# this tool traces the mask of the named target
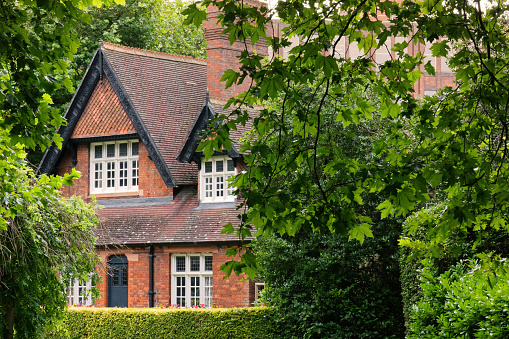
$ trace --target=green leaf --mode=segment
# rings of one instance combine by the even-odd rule
[[[228,88],[237,83],[238,77],[239,79],[240,74],[231,69],[227,69],[223,74],[220,80],[221,81],[226,81],[225,88]]]
[[[388,200],[386,200],[377,206],[377,209],[381,210],[381,219],[385,219],[386,218],[394,212],[394,205]]]
[[[428,61],[424,66],[426,72],[431,75],[433,76],[437,75],[435,73],[435,69],[433,65],[432,66],[431,61]]]
[[[349,240],[355,239],[359,241],[362,245],[366,237],[373,237],[373,234],[370,228],[370,224],[364,223],[363,224],[356,226],[349,230]]]

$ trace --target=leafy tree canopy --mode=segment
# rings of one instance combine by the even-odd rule
[[[126,0],[125,4],[114,4],[110,6],[95,7],[89,8],[90,23],[83,22],[77,26],[77,33],[81,46],[71,64],[74,85],[77,86],[81,80],[93,55],[97,49],[101,40],[126,46],[206,59],[205,41],[203,31],[200,27],[184,25],[184,17],[181,13],[190,1],[183,0],[170,1],[166,0]],[[66,96],[64,102],[71,100]]]
[[[63,86],[69,90],[73,88],[70,79],[56,80],[62,75],[66,75],[69,62],[78,49],[79,43],[77,37],[76,28],[81,21],[91,23],[90,15],[84,11],[88,6],[113,3],[113,0],[72,0],[63,2],[57,0],[39,1],[20,0],[0,2],[0,43],[2,47],[0,53],[0,128],[9,131],[13,144],[19,143],[31,148],[38,146],[44,149],[50,146],[53,139],[43,132],[50,126],[56,128],[65,122],[56,109],[52,108],[52,93]],[[54,134],[53,141],[60,143],[59,136]]]
[[[215,150],[230,149],[229,131],[251,119],[242,107],[257,104],[265,107],[253,122],[252,135],[243,145],[248,169],[236,177],[234,184],[243,195],[244,221],[236,232],[243,237],[252,235],[253,225],[259,235],[274,233],[297,235],[301,230],[340,233],[361,241],[371,234],[372,219],[361,207],[364,203],[363,194],[387,196],[377,207],[383,218],[406,215],[431,199],[445,200],[447,207],[430,231],[431,238],[425,245],[402,239],[402,245],[418,247],[439,256],[448,245],[452,230],[460,229],[482,238],[487,228],[506,228],[509,189],[507,153],[509,84],[507,26],[505,18],[508,8],[504,2],[495,2],[485,11],[479,1],[454,0],[396,1],[363,0],[357,1],[300,0],[279,2],[274,9],[252,7],[233,0],[204,0],[202,6],[215,5],[222,11],[219,20],[231,41],[240,40],[248,44],[263,38],[274,52],[291,45],[290,39],[297,35],[302,43],[293,47],[285,60],[274,55],[270,60],[246,50],[239,57],[240,71],[228,70],[223,77],[227,85],[250,81],[250,90],[227,103],[237,107],[233,114],[217,118],[226,121],[215,131],[216,137],[205,141],[201,147],[208,158]],[[374,145],[370,160],[353,158],[330,137],[342,129],[331,128],[324,109],[328,101],[336,104],[335,121],[344,128],[378,114],[388,127]],[[433,57],[447,57],[452,50],[449,65],[456,75],[456,86],[442,89],[437,96],[423,100],[416,96],[413,86],[423,73],[436,74],[433,64],[424,62],[424,53],[408,54],[408,46],[418,42],[430,44]],[[393,37],[406,37],[392,48],[396,56],[381,64],[374,62],[373,51],[387,48],[385,43]],[[336,53],[342,36],[357,44],[362,56],[352,60]],[[253,275],[256,268],[255,256],[249,251],[243,255],[243,263],[231,263],[228,269]],[[270,37],[265,29],[276,16],[286,25],[282,37]],[[205,19],[205,11],[192,4],[186,13],[188,22],[199,24]],[[368,99],[356,89],[368,83],[373,93]],[[274,136],[280,140],[276,149],[269,149],[265,142]],[[268,100],[280,100],[276,109],[266,105]],[[313,92],[303,90],[303,84],[311,84]],[[308,174],[304,177],[298,174],[303,167]],[[272,185],[281,179],[286,185]]]
[[[41,1],[19,0],[0,2],[0,138],[0,250],[0,330],[4,338],[12,338],[15,328],[17,337],[30,338],[38,336],[45,325],[57,320],[65,306],[65,291],[70,276],[85,280],[91,279],[88,273],[93,272],[98,259],[95,253],[93,230],[97,221],[93,206],[85,204],[79,198],[65,199],[60,196],[59,190],[63,184],[72,185],[72,179],[78,177],[80,173],[74,172],[63,177],[36,176],[26,165],[24,148],[48,148],[52,141],[60,145],[60,136],[50,133],[65,121],[52,105],[52,95],[60,88],[72,89],[72,82],[67,77],[69,64],[79,45],[76,30],[81,21],[90,23],[90,16],[86,12],[87,6],[109,4],[114,0],[51,0]]]

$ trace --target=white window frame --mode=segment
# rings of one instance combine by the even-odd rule
[[[171,304],[175,307],[204,307],[208,308],[212,307],[213,299],[213,271],[211,266],[209,271],[205,269],[206,256],[212,258],[211,262],[213,265],[213,257],[212,253],[181,253],[179,254],[172,254],[171,261]],[[191,271],[191,257],[198,257],[200,265],[199,270]],[[199,278],[199,282],[198,293],[192,293],[193,286],[191,286],[191,278]],[[177,258],[182,258],[183,256],[185,264],[185,268],[182,272],[177,270]],[[183,287],[178,285],[179,277],[181,282],[185,278],[185,283]],[[184,289],[179,291],[180,296],[177,296],[177,289],[181,288]],[[186,302],[181,302],[183,298]],[[199,293],[199,297],[195,295]],[[192,299],[199,299],[198,301]]]
[[[255,301],[259,301],[260,296],[260,292],[265,289],[265,283],[263,283],[257,282],[259,283],[255,283]]]
[[[207,160],[202,158],[200,174],[200,202],[205,203],[234,202],[236,198],[233,193],[235,188],[231,186],[231,182],[228,178],[236,176],[236,168],[232,159],[227,156],[215,156]],[[218,171],[218,163],[223,162],[223,171]]]
[[[78,279],[70,278],[67,293],[67,304],[70,306],[93,306],[93,300],[90,292],[92,288],[91,281],[84,283],[84,281]]]
[[[138,139],[133,139],[129,140],[124,140],[100,142],[90,143],[90,194],[118,193],[123,192],[137,192],[139,188],[139,151],[140,143]],[[120,156],[120,144],[127,144],[127,156]],[[107,147],[113,145],[115,152],[114,157],[107,157]],[[96,146],[102,146],[102,157],[96,158],[95,150]],[[133,144],[138,143],[138,154],[133,154]],[[113,164],[113,170],[108,168],[109,164]],[[109,173],[113,174],[113,178],[108,178]],[[124,166],[127,161],[127,167]],[[127,178],[127,184],[124,183]],[[112,185],[109,181],[113,181]],[[121,180],[123,181],[121,187]]]

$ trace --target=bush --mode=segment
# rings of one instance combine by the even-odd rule
[[[272,317],[274,312],[272,308],[262,307],[254,308],[228,309],[179,309],[175,310],[161,309],[119,309],[71,308],[67,312],[64,328],[57,331],[47,332],[44,338],[69,338],[74,339],[82,338],[95,339],[136,338],[151,339],[170,338],[174,339],[209,338],[272,338],[272,329],[268,320]]]
[[[489,270],[482,269],[479,264],[469,265],[464,260],[438,276],[431,260],[425,260],[422,272],[422,300],[413,311],[414,320],[411,325],[411,333],[410,338],[509,338],[509,286],[506,282],[509,280],[508,265],[504,264],[502,269],[498,268],[496,274]]]
[[[397,256],[397,239],[400,233],[399,225],[381,223],[374,227],[375,236],[366,240],[362,245],[357,241],[350,241],[340,235],[310,233],[305,236],[287,237],[274,236],[267,239],[257,239],[254,246],[261,266],[260,277],[267,285],[263,295],[263,300],[276,309],[274,321],[275,330],[279,338],[401,338],[404,331]]]
[[[436,229],[436,222],[447,207],[446,203],[440,203],[428,208],[424,208],[408,217],[403,226],[403,238],[413,242],[417,248],[401,247],[400,254],[400,260],[401,282],[406,332],[407,336],[423,337],[431,329],[424,330],[423,327],[440,326],[427,318],[433,313],[442,314],[446,300],[445,295],[447,291],[437,285],[439,280],[448,281],[446,275],[453,276],[455,280],[462,279],[464,272],[460,274],[460,262],[465,262],[471,258],[477,257],[483,253],[492,253],[506,257],[509,255],[509,238],[507,231],[491,229],[480,232],[458,228],[449,235],[449,241],[443,246],[439,248],[428,238]],[[416,313],[416,308],[424,302],[430,302],[431,297],[434,301],[426,306],[428,314],[424,319],[423,309]],[[477,299],[476,291],[472,290],[468,296],[468,290],[464,290],[465,298]],[[481,284],[488,283],[479,277],[474,278],[468,277]],[[435,286],[434,292],[430,291],[429,286]],[[463,317],[469,317],[464,312]]]

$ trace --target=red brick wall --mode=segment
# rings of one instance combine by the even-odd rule
[[[166,186],[153,161],[149,159],[147,150],[142,143],[140,143],[139,152],[139,194],[134,196],[130,193],[118,193],[103,195],[95,195],[98,200],[105,199],[133,197],[156,197],[171,196],[173,193],[172,188]],[[77,195],[89,200],[90,191],[89,172],[90,167],[89,163],[90,159],[89,154],[89,143],[83,143],[77,145],[77,157],[78,161],[75,168],[82,173],[82,177],[74,181],[74,187],[65,187],[62,189],[64,196]],[[72,156],[70,151],[64,150],[61,158],[56,167],[57,174],[62,175],[66,173],[70,173],[72,169]]]
[[[179,248],[174,246],[172,247],[156,247],[154,263],[154,289],[156,293],[154,299],[154,306],[162,305],[171,301],[171,288],[170,284],[171,278],[171,252],[187,253],[191,252],[198,253],[208,253],[213,252],[213,302],[216,307],[223,307],[227,308],[251,306],[254,299],[254,283],[249,278],[232,275],[229,279],[223,280],[224,274],[219,267],[228,260],[226,253],[227,247],[205,246],[188,246]],[[111,255],[126,255],[128,259],[129,278],[128,291],[128,308],[148,307],[149,301],[149,275],[148,252],[147,248],[128,248],[130,249],[98,250],[98,254],[102,257],[103,263],[107,263]],[[107,307],[108,299],[108,278],[106,269],[97,267],[101,274],[102,280],[98,286],[101,297],[95,300],[95,307]]]
[[[171,269],[170,262],[170,254],[166,252],[161,248],[160,249],[156,249],[155,254],[156,255],[154,265],[154,281],[155,279],[154,289],[156,293],[154,299],[154,305],[157,306],[167,304],[169,304],[170,300],[170,280]]]
[[[222,280],[225,274],[220,269],[221,265],[230,260],[226,255],[227,246],[223,246],[219,248],[218,253],[214,254],[213,259],[213,302],[216,307],[224,308],[243,307],[251,306],[254,299],[254,282],[244,275],[238,276],[232,273],[232,274],[228,279]]]
[[[140,142],[139,157],[139,189],[143,191],[143,197],[156,197],[169,196],[173,194],[172,188],[168,188],[164,182],[160,174],[153,161],[149,159],[148,150]]]

